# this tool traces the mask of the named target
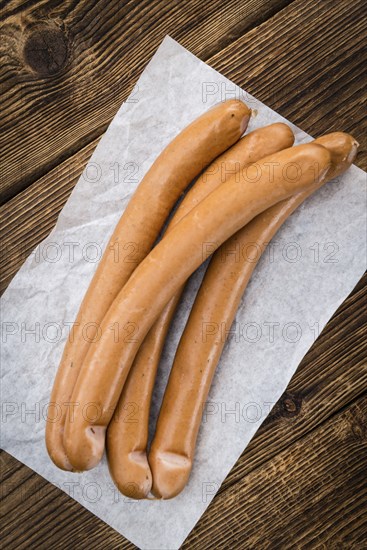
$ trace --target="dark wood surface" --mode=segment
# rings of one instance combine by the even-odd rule
[[[196,1],[106,1],[16,0],[3,3],[2,75],[3,110],[1,202],[1,288],[2,292],[33,248],[48,234],[104,131],[167,32],[196,55],[314,136],[337,129],[350,132],[362,143],[356,164],[367,169],[366,124],[362,105],[366,83],[363,74],[365,27],[365,3],[329,0],[239,0],[203,2]],[[367,543],[366,467],[367,441],[366,281],[365,276],[332,318],[299,367],[288,388],[228,476],[210,506],[182,547],[186,548],[365,548]],[[0,453],[2,474],[2,543],[5,548],[134,548],[130,543],[58,489],[4,452]]]

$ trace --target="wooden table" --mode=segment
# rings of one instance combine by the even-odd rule
[[[12,0],[4,3],[2,83],[4,122],[1,193],[2,251],[1,287],[3,291],[30,252],[50,231],[98,141],[166,33],[216,69],[312,135],[341,129],[351,133],[362,143],[356,164],[366,170],[366,130],[363,126],[362,102],[364,89],[362,44],[365,34],[362,0],[293,0],[214,0],[204,3],[197,0],[139,1]],[[219,492],[182,548],[362,548],[367,543],[366,474],[367,379],[365,329],[366,279],[362,279],[333,317],[302,362],[288,388],[220,488]],[[132,544],[48,482],[4,452],[1,456],[2,474],[2,539],[4,548],[133,548]]]

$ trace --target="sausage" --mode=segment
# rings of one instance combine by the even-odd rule
[[[63,441],[69,461],[77,471],[88,470],[97,465],[103,455],[106,429],[111,419],[134,358],[144,338],[166,304],[204,259],[203,244],[210,242],[217,248],[226,240],[254,217],[274,204],[296,193],[311,187],[325,175],[330,166],[330,153],[321,145],[307,144],[285,150],[265,158],[245,173],[239,183],[234,176],[211,193],[180,221],[173,228],[154,248],[135,270],[112,304],[101,324],[101,338],[96,342],[91,344],[84,361],[73,391],[71,401],[76,404],[74,416],[66,420]],[[295,181],[285,177],[283,173],[289,162],[298,164],[301,174]],[[136,328],[134,335],[126,338],[126,324]],[[93,418],[85,409],[91,402],[94,408]]]
[[[149,411],[156,373],[168,329],[183,289],[180,289],[167,305],[149,332],[138,351],[125,384],[117,407],[107,430],[106,448],[110,474],[121,493],[131,498],[145,498],[151,489],[152,477],[146,454],[148,437]],[[292,146],[294,142],[294,136],[289,126],[283,123],[276,123],[253,131],[244,137],[219,157],[202,173],[179,206],[166,229],[166,233],[195,206],[230,176],[237,171],[239,180],[241,170],[249,163],[258,161],[263,157]]]
[[[238,100],[229,100],[212,108],[195,120],[173,139],[158,157],[142,180],[130,201],[114,231],[83,300],[76,318],[73,340],[67,341],[54,383],[50,402],[62,409],[62,414],[58,422],[46,422],[46,446],[51,459],[61,469],[72,470],[72,466],[66,456],[62,441],[67,409],[63,409],[69,402],[85,356],[95,335],[89,334],[88,342],[83,336],[83,330],[87,323],[94,324],[98,327],[111,304],[136,267],[147,254],[157,238],[172,208],[182,193],[193,179],[211,162],[239,139],[247,126],[251,112],[243,102]],[[113,250],[127,250],[131,245],[135,251],[135,262],[115,261]]]
[[[288,217],[321,184],[316,184],[314,188],[308,189],[273,206],[259,215],[222,245],[214,254],[203,280],[178,347],[164,396],[149,456],[153,480],[152,494],[160,498],[172,498],[182,491],[188,480],[192,466],[197,436],[201,421],[203,409],[206,401],[214,373],[225,343],[222,331],[216,331],[214,327],[224,326],[228,334],[247,284],[259,258],[251,259],[233,254],[233,251],[243,250],[256,243],[257,249],[262,251]],[[331,167],[322,184],[346,171],[356,156],[357,144],[351,136],[341,133],[334,133],[314,140],[330,150],[332,161]],[[205,327],[213,327],[208,335]]]

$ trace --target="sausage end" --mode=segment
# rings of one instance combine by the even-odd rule
[[[76,472],[80,472],[92,469],[97,466],[102,458],[104,452],[106,427],[104,426],[90,425],[79,431],[77,438],[72,429],[70,434],[66,435],[68,431],[67,427],[64,436],[64,444],[65,450],[71,464]]]
[[[149,457],[149,460],[153,476],[153,481],[152,492],[155,497],[162,499],[169,499],[178,495],[185,487],[189,478],[192,467],[192,460],[188,457],[179,453],[163,451],[152,451]]]
[[[123,457],[119,455],[114,456],[108,453],[107,449],[109,468],[112,479],[120,492],[127,497],[138,500],[146,498],[150,491],[152,486],[152,475],[145,451],[131,451],[128,455]]]

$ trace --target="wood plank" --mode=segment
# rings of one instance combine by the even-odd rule
[[[344,2],[334,4],[328,0],[322,3],[305,4],[299,0],[280,13],[269,22],[248,33],[223,51],[223,61],[220,53],[210,59],[209,63],[282,114],[315,136],[330,131],[342,130],[351,132],[362,143],[356,164],[362,168],[367,169],[367,149],[361,105],[364,91],[360,84],[361,56],[357,54],[359,46],[359,35],[363,33],[362,0],[358,1],[351,6]],[[2,293],[23,262],[39,242],[47,236],[78,178],[98,139],[93,142],[38,180],[34,190],[26,190],[0,209],[0,223],[4,224],[5,229],[2,241],[2,254],[0,260],[0,289]],[[305,24],[313,19],[318,21],[317,44],[312,39],[312,26]],[[327,82],[334,78],[333,86],[323,86],[322,95],[318,89],[320,82]],[[298,43],[293,56],[289,56],[289,41]],[[357,43],[350,43],[350,28],[354,28]],[[296,74],[300,92],[294,95],[294,76]],[[313,66],[317,66],[319,83],[314,83]],[[238,53],[246,51],[246,63]],[[346,106],[342,109],[337,107],[335,101]],[[296,37],[301,29],[302,33],[297,42]],[[21,226],[18,214],[22,210]],[[268,52],[264,58],[264,46]],[[281,73],[282,83],[278,84]]]
[[[363,60],[365,49],[366,20],[363,16],[364,6],[363,0],[352,3],[325,0],[314,2],[296,1],[266,24],[249,32],[210,59],[210,65],[309,133],[315,136],[332,131],[340,130],[352,133],[361,144],[357,164],[363,169],[367,168],[367,125],[363,107],[366,96],[363,75]]]
[[[182,548],[277,548],[287,549],[302,548],[362,548],[366,540],[367,527],[365,474],[367,441],[367,397],[360,399],[303,439],[296,442],[271,460],[238,481],[236,485],[216,497]]]
[[[334,548],[338,547],[361,548],[366,535],[367,521],[365,510],[365,478],[364,471],[367,442],[367,397],[362,397],[305,437],[298,440],[282,452],[243,477],[233,486],[216,496],[182,548],[199,549],[239,547],[244,548],[276,548],[315,547]],[[5,511],[3,525],[3,543],[5,547],[29,548],[51,543],[54,548],[64,548],[72,542],[84,548],[103,542],[103,548],[133,548],[135,547],[101,521],[24,466],[16,470],[17,461],[5,453],[1,453],[6,478],[3,482],[2,507]],[[203,489],[203,499],[210,488],[207,484]],[[50,533],[50,522],[54,527]]]
[[[39,2],[8,2],[4,8],[2,31],[3,38],[1,49],[4,60],[0,79],[3,96],[2,172],[4,177],[0,184],[1,201],[7,200],[93,140],[104,131],[121,104],[126,99],[139,75],[166,34],[170,34],[197,55],[206,59],[258,23],[267,19],[292,0],[230,0],[226,2],[219,0],[203,3],[194,0],[151,3],[151,0],[94,2],[88,0],[59,2],[49,1]]]
[[[1,452],[0,456],[1,464],[1,496],[0,517],[2,524],[2,548],[16,548],[20,550],[35,548],[51,547],[55,549],[76,548],[84,549],[89,548],[92,540],[94,548],[113,549],[111,548],[131,549],[135,547],[106,524],[69,497],[59,489],[49,483],[5,452]]]

